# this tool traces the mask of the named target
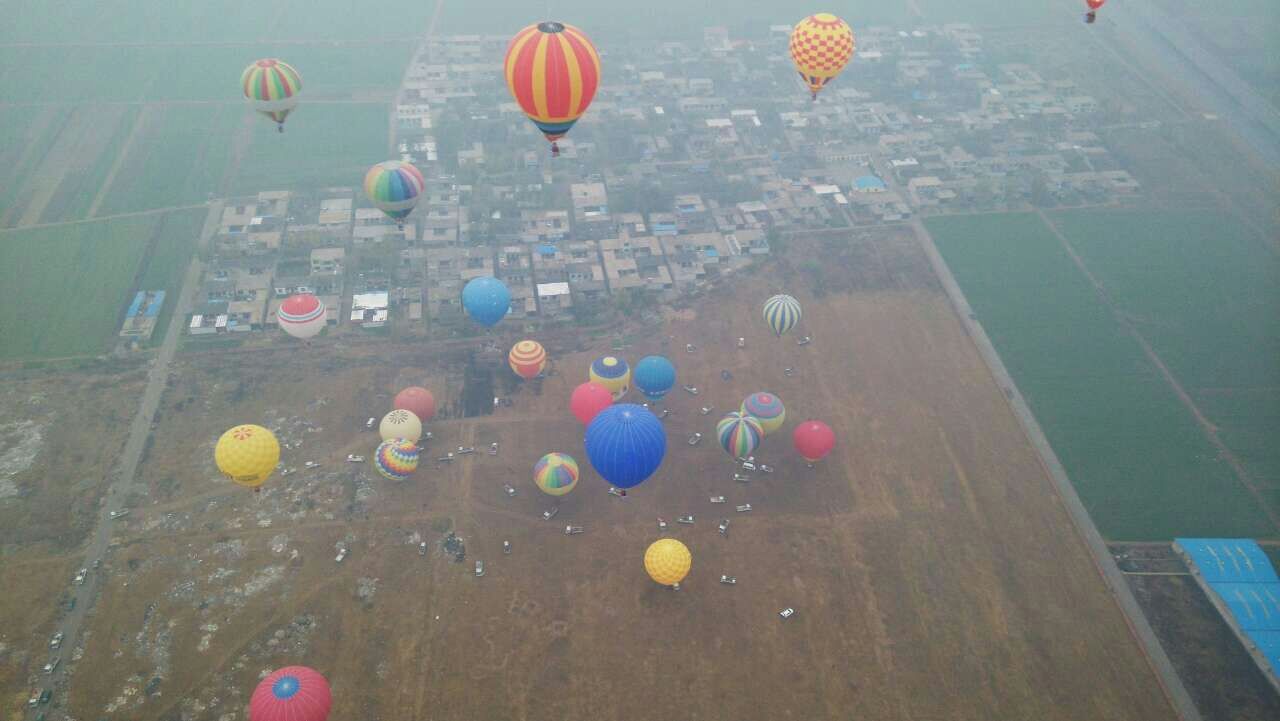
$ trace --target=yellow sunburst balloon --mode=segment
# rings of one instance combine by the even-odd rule
[[[271,474],[279,462],[280,448],[278,441],[272,432],[262,426],[246,424],[231,428],[221,436],[215,447],[215,461],[219,470],[237,484],[248,487],[259,487]]]
[[[665,538],[652,543],[645,552],[644,563],[646,571],[654,581],[664,586],[676,585],[686,577],[691,567],[691,551],[677,539]]]

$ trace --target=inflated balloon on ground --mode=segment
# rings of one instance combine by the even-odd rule
[[[561,496],[567,494],[575,487],[579,477],[579,468],[575,459],[565,453],[553,452],[545,455],[536,463],[533,470],[534,480],[539,489],[552,496]]]
[[[233,427],[220,437],[215,447],[215,462],[220,471],[235,483],[248,487],[259,487],[271,474],[280,460],[280,445],[272,432],[259,425],[246,424]]]
[[[410,386],[399,392],[393,400],[393,408],[398,409],[404,409],[414,414],[424,424],[434,417],[436,409],[435,400],[431,392],[424,388],[417,386]]]
[[[656,541],[647,548],[644,557],[644,566],[651,579],[662,586],[672,586],[681,582],[691,570],[691,553],[686,545],[676,539],[664,538]]]
[[[416,443],[422,436],[422,425],[420,419],[412,412],[402,409],[396,409],[385,415],[379,424],[379,434],[384,441],[398,439],[405,439]]]
[[[664,426],[647,408],[633,404],[617,404],[604,409],[591,421],[586,431],[585,444],[588,457],[598,474],[612,486],[625,489],[638,485],[651,476],[661,464],[666,452],[666,438]]]

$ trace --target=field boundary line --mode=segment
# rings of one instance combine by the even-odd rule
[[[107,175],[92,202],[86,214],[86,218],[95,218],[115,179],[124,164],[142,127],[146,124],[151,106],[144,105],[135,119],[129,135],[114,161]]]
[[[19,227],[0,228],[0,235],[9,234],[15,234],[22,231],[71,225],[102,222],[123,218],[136,217],[160,214],[166,214],[170,212],[209,207],[209,203],[199,203],[190,205],[172,206],[114,214],[90,218],[42,223]]]
[[[1221,441],[1216,427],[1203,413],[1145,337],[1126,315],[1120,311],[1104,284],[1092,273],[1074,247],[1043,210],[1038,209],[1037,213],[1041,220],[1058,240],[1072,261],[1093,287],[1095,292],[1121,327],[1138,343],[1144,354],[1172,389],[1182,404],[1192,415],[1206,437],[1231,467],[1238,480],[1255,500],[1272,525],[1274,531],[1280,531],[1280,518],[1253,481],[1247,470],[1234,452]]]
[[[1042,466],[1052,480],[1077,531],[1089,550],[1097,570],[1110,591],[1175,714],[1183,721],[1202,721],[1202,716],[1186,689],[1133,594],[1107,546],[1030,409],[982,327],[976,320],[966,298],[922,221],[917,218],[911,223],[936,275],[950,300],[954,310],[998,386],[1002,389],[1027,438],[1035,449]]]

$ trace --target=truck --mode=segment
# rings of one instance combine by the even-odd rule
[[[736,585],[736,577],[732,576],[725,575],[721,575],[719,582],[723,584],[730,585]]]
[[[747,476],[736,472],[732,474],[732,479],[737,482],[742,483],[749,483],[751,479]]]
[[[365,458],[361,455],[348,454],[346,458],[347,462],[355,463],[359,463],[364,462]]]
[[[504,555],[510,555],[512,548],[511,542],[508,540],[504,540],[502,546]]]
[[[683,385],[682,389],[691,395],[695,396],[699,394],[699,390],[696,386],[690,385]]]
[[[609,495],[620,497],[625,497],[623,493],[620,489],[611,486],[608,491]]]
[[[685,515],[677,518],[677,522],[681,524],[688,525],[694,525],[694,515]]]
[[[752,508],[751,504],[747,503],[749,504],[744,504],[736,506],[736,511],[740,513],[745,512],[751,512]]]
[[[721,504],[726,503],[726,498],[723,496],[710,496],[709,499],[710,503],[717,504]]]
[[[558,507],[554,507],[543,512],[542,516],[544,520],[550,520],[555,517],[558,513]]]
[[[60,657],[54,657],[42,667],[42,671],[46,674],[51,674],[60,664]]]
[[[122,510],[111,511],[109,514],[109,519],[112,520],[122,517],[126,515],[130,512],[130,509],[120,509]]]
[[[566,526],[564,531],[565,535],[576,535],[584,533],[584,527],[580,526]]]
[[[50,649],[55,649],[59,648],[64,638],[64,633],[60,631],[54,634],[51,638],[49,645]]]

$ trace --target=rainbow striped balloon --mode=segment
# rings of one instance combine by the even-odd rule
[[[742,414],[753,416],[758,419],[766,436],[778,429],[785,422],[785,408],[781,400],[777,395],[766,392],[757,392],[746,398],[742,404],[740,410]]]
[[[299,73],[289,64],[274,58],[257,60],[248,66],[242,74],[241,84],[244,96],[251,104],[254,110],[265,115],[275,121],[282,133],[284,120],[297,105],[302,85]]]
[[[716,428],[718,438],[721,445],[727,453],[736,458],[741,458],[751,455],[758,446],[763,437],[764,432],[759,420],[752,416],[737,412],[730,412],[719,421]]]
[[[600,58],[594,46],[578,28],[558,22],[543,22],[521,29],[509,43],[504,63],[505,78],[510,92],[522,110],[552,144],[553,153],[559,152],[555,141],[564,136],[588,108],[596,92],[600,77]]]
[[[553,452],[545,455],[536,463],[533,470],[535,483],[544,493],[554,496],[561,496],[570,492],[575,486],[579,478],[579,468],[575,459],[565,453]]]
[[[397,160],[392,160],[379,163],[370,168],[364,179],[364,189],[367,196],[375,206],[391,218],[400,222],[411,213],[425,187],[425,179],[421,172],[412,164]]]
[[[789,295],[779,294],[769,298],[763,306],[763,316],[776,336],[780,337],[794,327],[801,318],[801,306],[795,298]]]
[[[404,439],[394,439],[380,443],[374,455],[374,464],[378,472],[389,480],[398,481],[406,480],[417,468],[419,463],[420,450],[414,442]]]
[[[523,340],[514,345],[509,354],[509,365],[516,374],[527,380],[537,377],[545,368],[547,361],[547,354],[543,346],[534,340]]]

